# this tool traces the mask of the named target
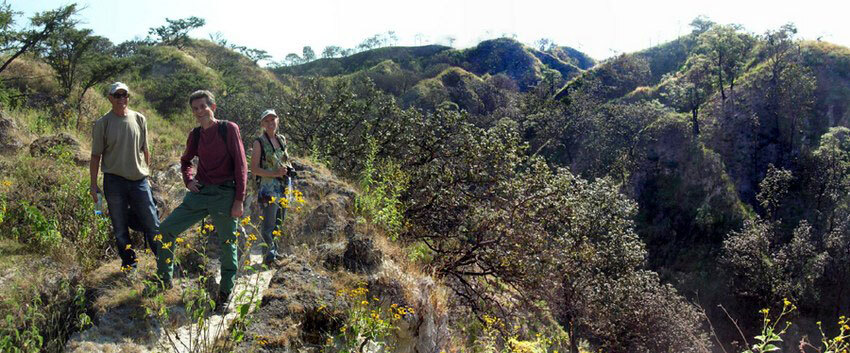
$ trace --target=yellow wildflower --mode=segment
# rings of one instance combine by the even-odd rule
[[[171,258],[166,258],[165,262],[167,263],[165,264],[170,264],[171,262]]]
[[[130,250],[132,246],[130,245],[132,244],[128,244],[125,246],[125,250]]]
[[[4,180],[2,183],[3,186],[6,187],[10,187],[12,184],[13,183],[9,180]]]
[[[246,216],[246,217],[242,219],[241,224],[244,226],[250,224],[251,219],[250,216]]]
[[[162,234],[158,234],[154,236],[153,240],[156,241],[161,241],[162,239]]]
[[[168,249],[172,246],[172,242],[168,242],[163,244],[162,243],[162,248],[164,249]]]
[[[179,238],[175,238],[177,239],[175,240],[177,244],[180,244],[184,242],[185,240],[183,238],[177,237]]]

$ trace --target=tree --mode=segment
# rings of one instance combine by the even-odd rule
[[[182,49],[189,40],[188,32],[194,29],[201,27],[205,25],[205,20],[194,16],[188,18],[173,20],[166,18],[167,24],[162,26],[150,29],[148,34],[156,36],[156,40],[163,45],[170,45]]]
[[[112,54],[114,51],[111,44],[108,39],[101,37],[96,37],[93,49],[89,54],[82,69],[79,95],[77,99],[77,117],[76,128],[80,130],[83,116],[82,107],[82,102],[87,91],[99,84],[106,82],[112,78],[130,68],[130,60],[119,58]]]
[[[210,40],[214,43],[220,46],[224,47],[228,47],[228,41],[221,32],[210,33],[209,36]]]
[[[250,48],[243,46],[239,46],[231,44],[230,48],[234,50],[245,56],[254,63],[257,64],[262,61],[270,59],[272,57],[265,50]]]
[[[285,56],[283,63],[283,65],[288,66],[294,66],[303,63],[303,61],[301,57],[294,53],[290,53]]]
[[[764,42],[759,55],[764,58],[767,69],[760,82],[766,103],[765,108],[768,121],[764,123],[767,128],[773,130],[768,133],[781,148],[781,160],[779,164],[783,165],[792,158],[791,154],[797,152],[797,141],[802,139],[805,118],[810,116],[814,103],[814,96],[816,85],[816,79],[810,68],[803,64],[799,46],[794,37],[797,31],[796,27],[792,24],[785,24],[777,30],[767,31],[763,37]]]
[[[713,63],[715,72],[717,76],[717,85],[720,89],[721,94],[721,98],[725,101],[727,97],[724,85],[728,84],[730,91],[734,91],[735,79],[740,75],[748,55],[754,43],[753,38],[745,33],[740,33],[741,27],[737,25],[714,25],[708,30],[703,32],[699,38],[699,50],[708,56],[709,60]]]
[[[694,34],[698,35],[708,30],[713,27],[716,23],[710,20],[708,17],[700,15],[693,20],[690,25],[693,29]]]
[[[387,31],[389,32],[376,34],[366,39],[362,42],[356,47],[358,51],[364,51],[378,48],[382,47],[395,45],[398,41],[398,35],[393,31]]]
[[[18,13],[12,10],[11,5],[10,5],[4,1],[0,6],[0,52],[4,52],[9,49],[9,46],[15,41],[16,33],[14,30],[15,21],[15,17]]]
[[[49,39],[44,44],[43,52],[45,61],[54,69],[56,77],[63,94],[66,99],[70,96],[76,84],[78,83],[82,65],[86,59],[86,55],[90,48],[95,42],[96,38],[91,35],[91,29],[80,29],[68,28],[58,33],[58,35]]]
[[[322,58],[334,58],[340,56],[342,52],[342,48],[338,46],[334,45],[330,45],[332,46],[326,46],[322,52]]]
[[[546,52],[553,49],[558,46],[557,45],[554,41],[554,40],[547,38],[540,38],[534,42],[534,44],[538,50],[545,52]]]
[[[316,55],[313,49],[309,46],[304,46],[302,50],[302,59],[304,63],[309,62],[310,62],[316,59]]]
[[[72,4],[58,9],[35,14],[31,19],[31,27],[20,32],[12,32],[10,29],[13,23],[14,12],[12,12],[9,6],[0,7],[0,23],[3,27],[2,44],[2,52],[13,52],[0,66],[0,72],[4,71],[16,58],[28,51],[31,51],[37,48],[38,44],[54,35],[55,33],[74,26],[75,22],[71,17],[77,13],[76,5]]]
[[[115,48],[109,40],[103,37],[91,35],[91,30],[83,29],[67,28],[43,43],[44,61],[54,69],[58,83],[66,100],[71,97],[75,89],[79,89],[76,99],[70,100],[71,104],[77,108],[77,116],[76,127],[80,129],[82,113],[82,100],[88,90],[127,69],[129,65],[126,59],[117,58],[115,54]]]
[[[693,134],[696,138],[700,132],[698,115],[700,107],[710,96],[712,92],[712,82],[710,78],[711,72],[711,62],[705,55],[696,55],[690,57],[685,64],[686,70],[674,77],[668,75],[666,79],[668,82],[662,95],[668,98],[675,106],[681,110],[691,112]]]

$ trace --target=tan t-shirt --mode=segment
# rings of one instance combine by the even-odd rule
[[[101,167],[104,173],[114,174],[130,180],[139,180],[149,175],[149,169],[144,160],[144,152],[147,148],[146,118],[142,114],[128,109],[128,115],[124,117],[117,116],[111,111],[96,121],[93,128],[92,137],[92,155],[101,155]]]

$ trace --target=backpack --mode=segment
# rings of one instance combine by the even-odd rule
[[[260,168],[265,168],[263,164],[264,164],[266,152],[264,147],[265,145],[262,140],[262,138],[267,135],[265,133],[261,133],[261,135],[255,138],[255,142],[256,141],[260,143],[260,157],[259,164]],[[282,149],[286,149],[285,138],[280,138],[282,137],[276,133],[275,137]],[[258,175],[254,177],[256,186],[259,187],[261,177]],[[273,146],[269,138],[269,144]]]
[[[216,124],[217,124],[219,134],[227,144],[227,124],[228,120],[218,120]],[[199,141],[201,133],[201,127],[199,126],[193,129],[191,133],[193,135],[193,139],[194,149],[197,153]],[[229,157],[231,152],[226,148]]]

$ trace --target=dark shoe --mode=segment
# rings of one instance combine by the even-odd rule
[[[282,257],[282,256],[276,253],[270,253],[265,256],[263,261],[263,265],[265,265],[268,267],[275,265],[277,261],[279,261]]]
[[[221,314],[225,313],[230,302],[231,298],[230,293],[219,292],[215,300],[215,312]]]

